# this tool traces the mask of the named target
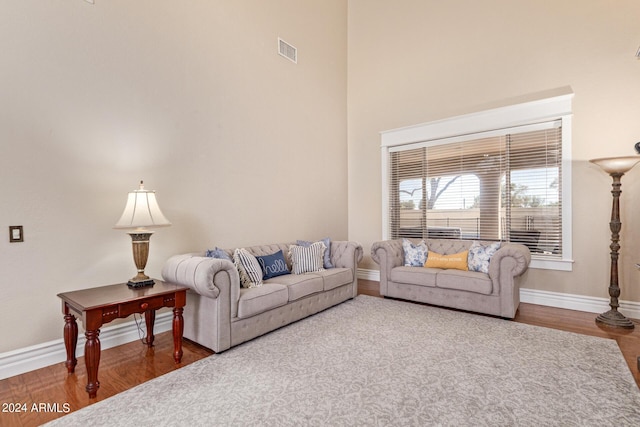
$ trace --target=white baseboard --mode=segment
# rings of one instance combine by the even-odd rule
[[[0,380],[65,361],[67,357],[63,338],[56,340],[0,354]],[[141,339],[136,322],[132,321],[101,329],[99,339],[103,350]],[[157,315],[154,326],[154,334],[158,334],[172,329],[173,312],[164,312]],[[76,357],[84,356],[84,348],[86,340],[84,334],[79,333],[76,351]],[[144,317],[139,322],[144,330]],[[60,323],[61,335],[64,324]]]
[[[379,270],[364,269],[360,268],[357,271],[357,278],[359,279],[376,281],[380,282],[380,274]]]
[[[529,289],[520,289],[520,296],[521,302],[561,308],[594,313],[603,313],[610,309],[609,303],[611,301],[607,298],[594,297],[545,291]],[[632,301],[626,301],[622,300],[618,302],[620,306],[618,310],[627,317],[635,319],[640,319],[640,303]]]
[[[594,297],[562,293],[522,288],[520,290],[520,298],[521,302],[553,307],[581,311],[596,313],[602,313],[609,310],[609,299],[605,298]],[[627,317],[635,319],[640,319],[640,303],[631,301],[620,301],[619,311]],[[378,270],[362,269],[358,269],[357,275],[358,279],[380,281],[380,275]]]

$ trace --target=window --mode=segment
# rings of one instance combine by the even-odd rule
[[[482,123],[463,124],[471,118],[464,116],[452,119],[451,129],[478,127],[473,131],[433,138],[428,137],[441,132],[444,121],[383,133],[383,201],[383,230],[385,238],[445,238],[511,241],[524,244],[532,251],[532,267],[571,270],[570,188],[570,164],[564,155],[570,145],[570,115],[560,114],[543,120],[537,116],[513,126],[482,131]],[[499,123],[498,114],[510,108],[489,111],[495,117],[487,122]],[[407,138],[407,131],[411,138],[426,137],[422,140],[397,143]]]

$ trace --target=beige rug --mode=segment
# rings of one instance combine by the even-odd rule
[[[137,426],[214,426],[432,426],[640,426],[640,393],[615,341],[527,325],[504,320],[393,300],[360,296],[355,299],[219,354],[204,359],[54,421],[48,425]]]

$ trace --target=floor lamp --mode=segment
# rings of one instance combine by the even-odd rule
[[[608,158],[593,159],[589,161],[596,164],[613,178],[612,189],[613,201],[610,226],[611,234],[611,263],[609,292],[610,298],[610,310],[597,316],[596,323],[617,327],[631,329],[635,328],[633,322],[619,312],[618,313],[620,289],[618,282],[618,254],[620,247],[619,242],[619,238],[621,227],[619,202],[621,191],[621,177],[640,161],[640,156],[630,156],[626,157]]]

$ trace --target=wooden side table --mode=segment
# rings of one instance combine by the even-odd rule
[[[78,335],[77,317],[81,317],[85,330],[85,361],[88,377],[86,389],[90,398],[95,398],[100,385],[98,378],[98,369],[100,358],[100,344],[99,335],[101,326],[117,318],[124,318],[134,313],[144,313],[147,332],[146,344],[152,348],[154,339],[153,330],[156,310],[163,307],[173,307],[173,317],[174,361],[179,364],[182,358],[183,308],[186,303],[186,287],[166,282],[155,280],[155,286],[133,289],[124,284],[119,284],[61,293],[57,295],[62,299],[62,309],[65,321],[64,336],[67,358],[65,365],[69,373],[73,373],[77,364],[75,355]]]

